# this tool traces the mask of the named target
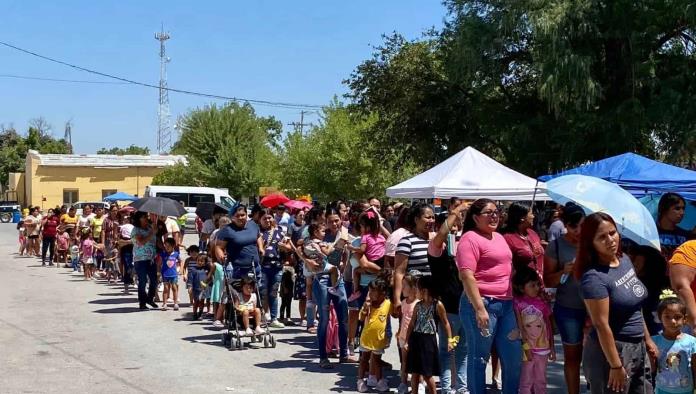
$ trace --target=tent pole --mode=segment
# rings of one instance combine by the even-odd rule
[[[534,205],[537,192],[538,184],[539,182],[537,178],[535,186],[532,200],[531,205],[532,206]]]

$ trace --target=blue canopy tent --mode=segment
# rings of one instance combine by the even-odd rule
[[[138,197],[133,196],[123,192],[117,192],[117,193],[107,196],[102,200],[109,202],[122,201],[134,201],[138,200]]]
[[[690,200],[696,200],[696,172],[660,162],[632,153],[627,153],[611,157],[551,175],[539,176],[539,180],[545,182],[557,177],[565,175],[576,174],[591,176],[603,179],[617,184],[635,196],[640,197],[651,194],[662,194],[668,192],[675,192]]]

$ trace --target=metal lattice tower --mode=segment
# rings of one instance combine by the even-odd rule
[[[161,32],[155,33],[155,37],[160,43],[160,71],[159,94],[158,119],[157,146],[158,153],[168,153],[171,147],[172,139],[170,120],[169,100],[167,86],[166,64],[171,60],[166,56],[165,45],[165,41],[171,38],[169,33],[165,32],[162,27]]]

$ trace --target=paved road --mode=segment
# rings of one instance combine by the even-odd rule
[[[296,327],[275,331],[278,344],[277,349],[252,349],[233,353],[220,345],[220,331],[213,328],[208,321],[189,322],[188,307],[178,311],[138,311],[136,297],[123,295],[121,287],[100,282],[84,281],[81,276],[63,268],[42,268],[37,258],[17,257],[15,225],[0,225],[0,257],[1,298],[4,302],[0,315],[0,393],[62,393],[70,391],[80,393],[224,393],[309,393],[354,392],[357,367],[353,365],[340,365],[329,371],[319,370],[314,349],[315,338]],[[549,393],[564,393],[561,362],[549,367]],[[393,346],[385,358],[398,367],[398,358]],[[398,383],[396,373],[392,373],[391,382],[394,389]]]

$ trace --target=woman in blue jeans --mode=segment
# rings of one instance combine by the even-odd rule
[[[262,230],[261,237],[263,248],[263,256],[261,264],[261,280],[259,287],[261,297],[264,301],[264,311],[270,313],[271,321],[270,326],[274,328],[283,328],[286,326],[277,319],[278,313],[278,295],[283,269],[283,263],[281,260],[281,252],[290,252],[292,249],[288,244],[280,227],[273,226],[273,212],[269,209],[263,209],[260,221]]]
[[[511,287],[512,263],[512,253],[503,236],[496,232],[499,223],[500,213],[494,202],[488,199],[479,199],[470,206],[463,225],[464,232],[457,247],[456,259],[460,277],[465,291],[460,300],[460,318],[466,334],[467,350],[468,389],[471,394],[485,394],[486,366],[491,355],[491,350],[494,345],[502,364],[502,393],[507,394],[514,394],[518,393],[522,356],[522,348],[513,307]]]
[[[148,310],[147,305],[153,308],[158,308],[154,300],[157,290],[157,268],[154,261],[156,245],[157,219],[150,221],[147,213],[138,211],[133,216],[132,220],[134,227],[131,234],[131,239],[133,243],[133,259],[135,268],[138,278],[138,297],[139,305],[141,310]],[[145,289],[149,281],[149,285],[147,293]]]
[[[312,283],[312,296],[318,310],[319,318],[317,333],[317,342],[320,358],[320,367],[326,369],[331,367],[326,350],[326,335],[329,319],[329,304],[333,304],[337,317],[339,329],[340,363],[354,363],[358,361],[356,357],[348,354],[348,303],[344,284],[341,278],[337,287],[338,291],[336,295],[328,294],[329,280],[328,274],[320,272],[322,268],[322,262],[306,259],[304,263],[309,264],[311,270],[318,273],[314,275],[314,279]],[[348,236],[347,230],[343,227],[339,211],[334,208],[328,208],[325,215],[326,231],[324,242],[334,244],[334,252],[328,255],[329,263],[338,266],[345,262],[347,254],[345,253],[345,240]],[[343,238],[344,242],[336,242]]]

